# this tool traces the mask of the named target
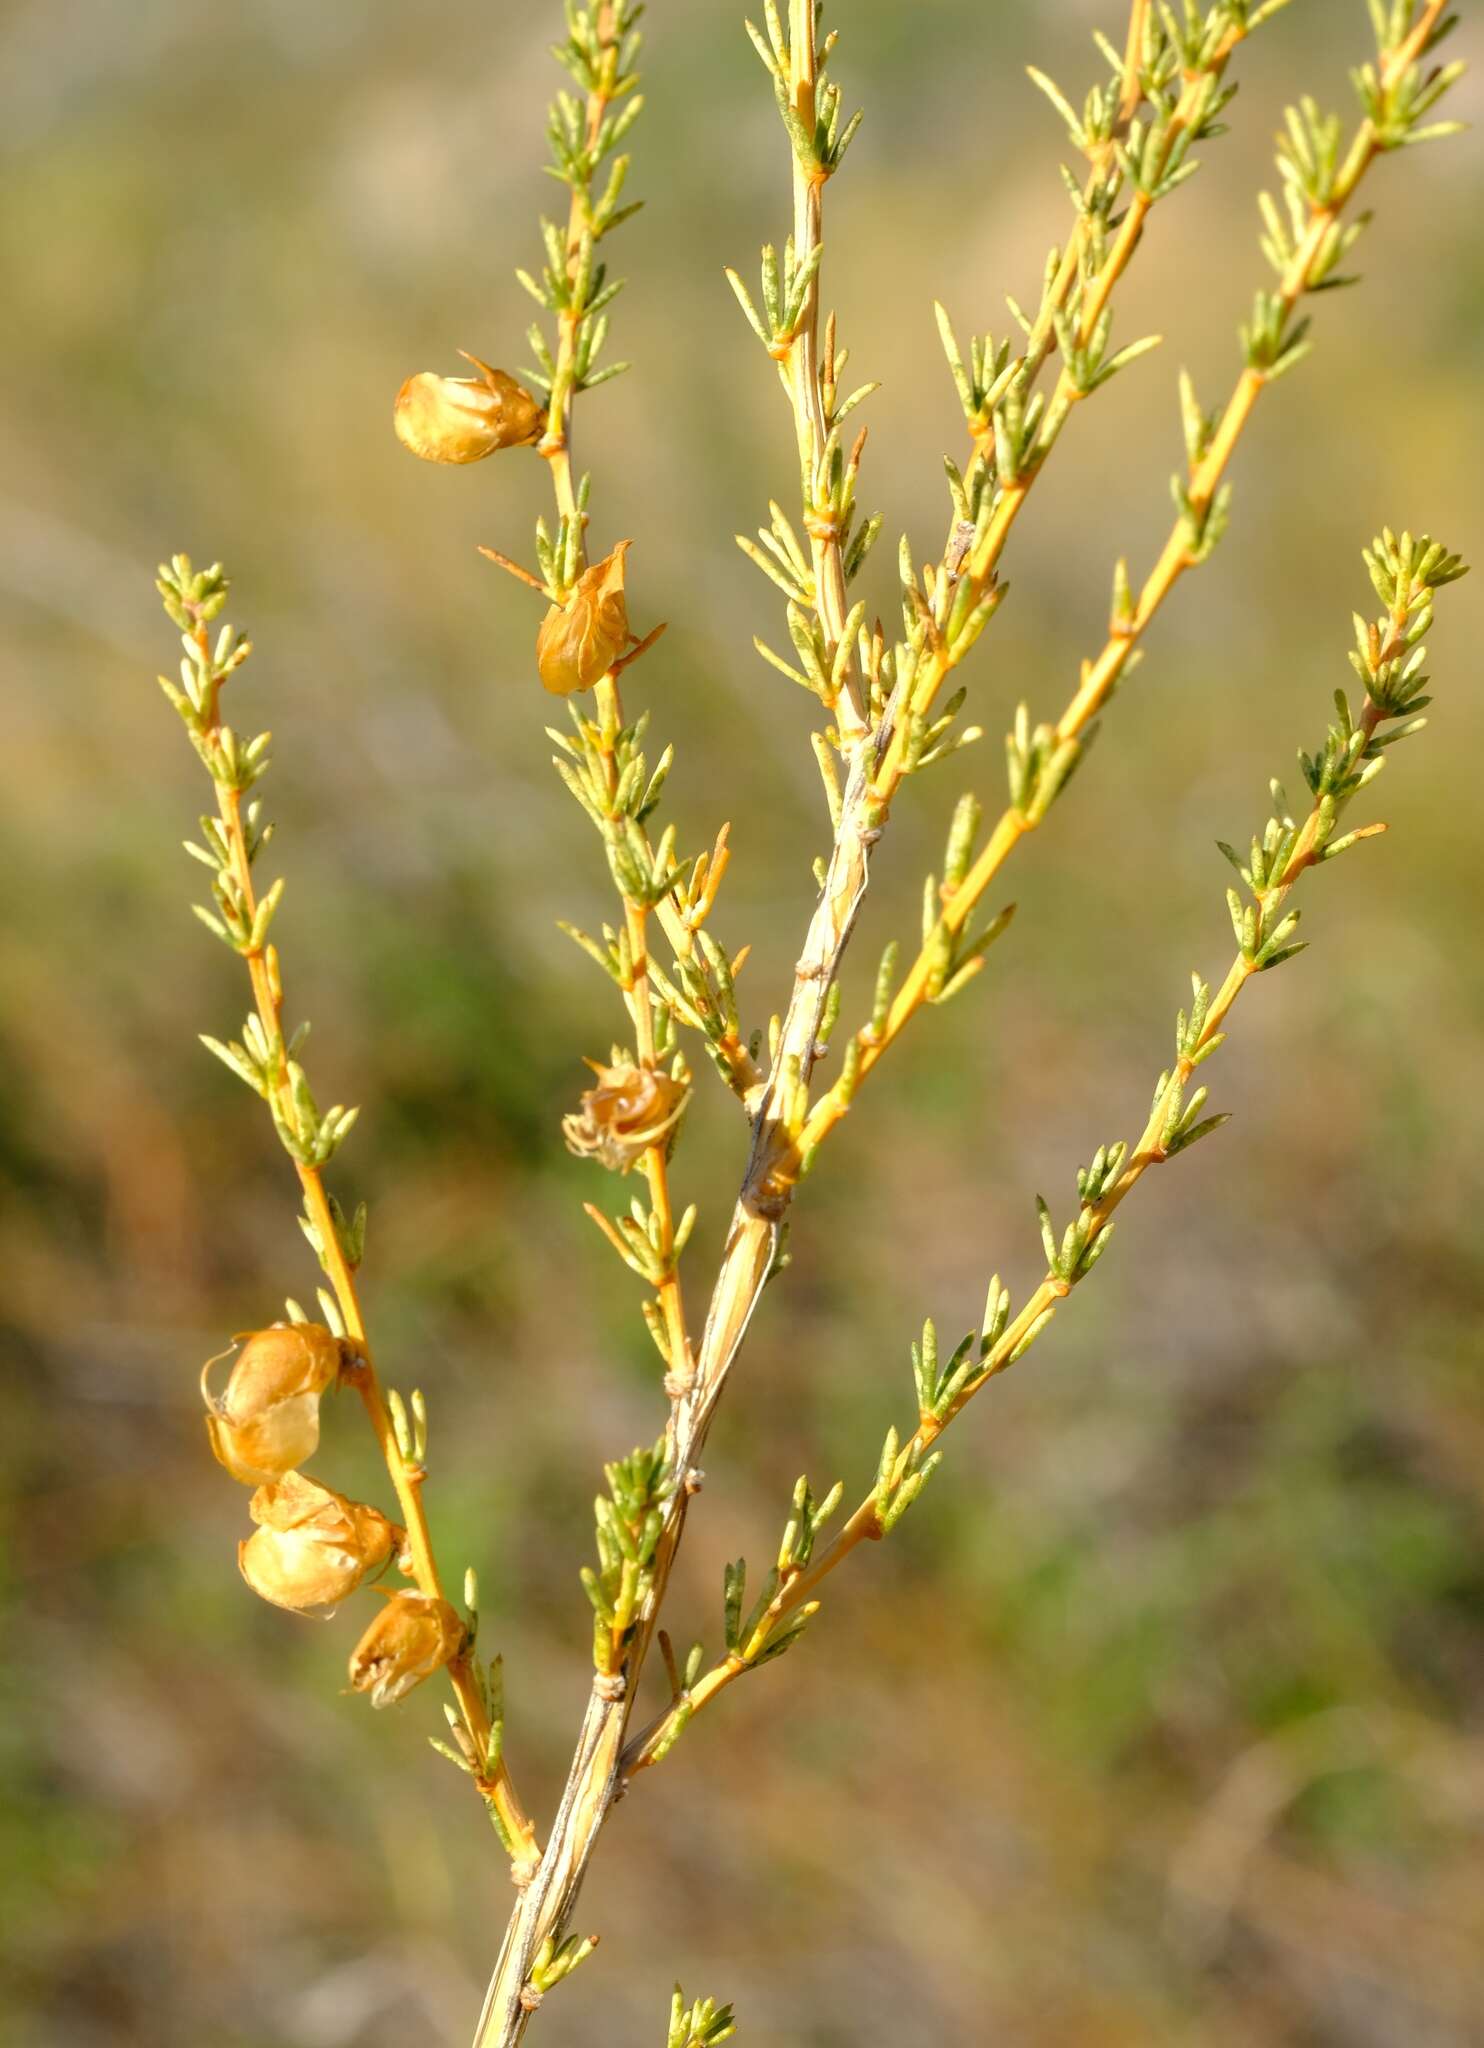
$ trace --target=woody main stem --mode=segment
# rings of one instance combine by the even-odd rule
[[[561,1932],[577,1896],[605,1817],[618,1788],[620,1759],[637,1682],[653,1638],[695,1481],[693,1477],[725,1380],[773,1264],[779,1227],[791,1195],[791,1141],[781,1116],[780,1078],[790,1073],[806,1078],[814,1064],[825,995],[864,888],[865,844],[856,832],[851,841],[858,864],[834,892],[827,886],[813,919],[768,1084],[757,1112],[749,1161],[728,1233],[690,1384],[673,1402],[668,1433],[668,1464],[676,1479],[657,1548],[652,1589],[636,1619],[622,1671],[623,1695],[610,1697],[611,1688],[594,1689],[543,1862],[512,1916],[476,2033],[476,2048],[510,2048],[522,2038],[533,2007],[528,1986],[532,1964],[545,1940]],[[807,13],[807,60],[801,60],[795,33],[795,68],[807,61],[812,106],[813,11],[793,0],[794,18]],[[868,748],[857,748],[856,788],[865,788]],[[812,352],[806,359],[817,396],[817,367]],[[818,232],[817,192],[812,200],[814,232]]]
[[[532,2009],[525,1986],[543,1941],[560,1933],[576,1899],[604,1819],[619,1786],[622,1753],[636,1682],[654,1634],[689,1503],[688,1480],[696,1466],[727,1377],[775,1259],[779,1229],[792,1197],[798,1153],[786,1120],[788,1081],[806,1085],[818,1055],[825,1000],[850,936],[867,886],[869,855],[887,814],[871,785],[878,758],[874,739],[864,732],[857,738],[828,870],[798,962],[772,1068],[756,1114],[751,1151],[697,1353],[694,1385],[673,1407],[668,1442],[671,1470],[681,1479],[666,1509],[652,1591],[638,1616],[624,1668],[625,1695],[617,1700],[593,1694],[543,1863],[511,1920],[476,2032],[475,2048],[511,2048],[522,2039]],[[821,408],[815,343],[817,302],[813,289],[790,372],[805,485],[813,471],[806,457]],[[806,66],[812,110],[813,12],[807,0],[792,0],[791,81],[797,106]],[[807,233],[819,236],[820,192],[817,181],[805,180],[795,157],[795,214]],[[829,581],[821,578],[821,617],[827,621]]]

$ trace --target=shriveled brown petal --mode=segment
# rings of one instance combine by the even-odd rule
[[[458,1615],[448,1603],[428,1594],[402,1591],[386,1596],[386,1603],[362,1636],[349,1660],[349,1681],[354,1690],[367,1693],[376,1709],[396,1703],[420,1682],[449,1662],[463,1645],[465,1629]]]
[[[630,642],[624,585],[624,558],[630,543],[624,540],[604,560],[583,571],[563,606],[552,605],[537,633],[537,667],[544,689],[553,694],[570,695],[590,688],[613,667]]]
[[[685,1084],[660,1072],[636,1067],[607,1067],[598,1069],[598,1086],[583,1093],[579,1111],[564,1118],[562,1127],[567,1146],[578,1156],[593,1156],[612,1170],[625,1171],[648,1149],[667,1135],[682,1112],[689,1093]]]

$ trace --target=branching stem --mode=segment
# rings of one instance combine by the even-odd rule
[[[1096,660],[1084,663],[1079,687],[1055,724],[1052,749],[1081,745],[1089,726],[1113,693],[1143,635],[1177,582],[1203,558],[1190,547],[1190,516],[1178,517],[1126,620],[1115,624]],[[882,1029],[858,1033],[859,1059],[849,1090],[837,1084],[814,1105],[800,1139],[801,1152],[818,1146],[848,1110],[860,1086],[913,1016],[931,999],[933,967],[930,946],[924,945],[903,978]],[[1328,204],[1317,209],[1276,291],[1287,319],[1305,291],[1312,264],[1381,147],[1372,122],[1362,121]],[[1269,379],[1263,370],[1247,365],[1240,373],[1203,457],[1191,468],[1186,502],[1196,522],[1208,515],[1247,421]],[[1021,840],[1037,828],[1042,816],[1010,805],[1002,812],[983,848],[943,909],[942,926],[952,936],[965,930],[972,913]],[[1428,0],[1406,39],[1385,57],[1382,83],[1392,86],[1418,59],[1446,6],[1446,0]],[[955,662],[945,650],[930,669],[919,702],[928,702]],[[891,775],[888,759],[877,786]]]
[[[787,1574],[740,1649],[705,1671],[627,1746],[622,1759],[623,1783],[661,1759],[678,1730],[754,1667],[781,1625],[816,1596],[819,1588],[861,1545],[882,1535],[877,1489],[872,1488],[834,1538],[806,1568]],[[1087,1245],[1093,1245],[1147,1171],[1172,1157],[1166,1138],[1196,1068],[1224,1034],[1224,1022],[1248,982],[1264,969],[1261,961],[1238,951],[1207,1009],[1203,1026],[1179,1057],[1155,1099],[1147,1123],[1120,1174],[1104,1194],[1081,1211]],[[925,1414],[898,1454],[892,1477],[896,1484],[919,1465],[923,1456],[978,1392],[1022,1354],[1070,1296],[1077,1282],[1048,1272],[984,1357],[981,1366],[941,1415]],[[1265,930],[1274,928],[1289,896],[1306,869],[1320,859],[1337,810],[1332,801],[1317,796],[1281,871],[1255,894]],[[1390,638],[1375,658],[1382,669],[1407,651],[1408,590],[1392,606]],[[1365,752],[1388,713],[1367,695],[1357,726]]]

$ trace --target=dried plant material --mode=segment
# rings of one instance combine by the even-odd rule
[[[278,1481],[258,1488],[248,1507],[257,1527],[254,1535],[239,1544],[239,1565],[246,1583],[264,1600],[299,1613],[315,1610],[328,1614],[390,1556],[399,1532],[375,1507],[351,1501],[295,1470]]]
[[[201,1385],[208,1409],[207,1428],[213,1452],[234,1478],[245,1484],[262,1485],[277,1479],[312,1456],[319,1445],[319,1397],[338,1377],[343,1361],[342,1343],[324,1326],[304,1323],[278,1326],[244,1336],[222,1397],[214,1399],[206,1382],[215,1360],[203,1369]]]
[[[459,1653],[467,1634],[463,1622],[450,1604],[434,1595],[404,1590],[386,1596],[386,1604],[367,1628],[349,1659],[351,1689],[368,1694],[375,1709],[394,1704]]]
[[[598,1085],[582,1094],[580,1110],[563,1118],[562,1129],[567,1146],[575,1155],[595,1158],[612,1170],[625,1172],[650,1148],[666,1138],[682,1114],[689,1092],[685,1084],[658,1071],[632,1066],[594,1066]]]
[[[564,604],[550,607],[537,636],[537,665],[542,684],[549,693],[566,696],[592,688],[612,668],[631,641],[624,586],[624,560],[629,541],[620,542],[608,557],[581,573]]]
[[[1177,583],[1212,560],[1230,509],[1227,471],[1254,408],[1310,351],[1309,299],[1337,282],[1366,220],[1352,204],[1373,163],[1450,130],[1432,114],[1458,73],[1431,55],[1450,25],[1444,0],[1372,0],[1376,58],[1353,74],[1362,109],[1352,138],[1309,97],[1289,111],[1279,145],[1280,199],[1262,200],[1264,276],[1228,398],[1212,408],[1181,380],[1184,459],[1174,482],[1175,520],[1146,575],[1115,568],[1106,643],[1080,666],[1064,709],[1014,713],[998,817],[969,795],[953,810],[940,867],[924,878],[921,941],[886,947],[863,1018],[840,1030],[856,917],[903,784],[982,735],[959,721],[967,693],[955,679],[1007,594],[998,572],[1018,519],[1084,403],[1147,354],[1154,337],[1113,346],[1115,300],[1154,214],[1194,171],[1234,91],[1227,62],[1283,0],[1200,0],[1181,11],[1132,0],[1123,50],[1100,38],[1109,73],[1076,101],[1036,73],[1087,172],[1071,183],[1075,217],[1010,334],[959,337],[942,307],[938,323],[968,442],[946,465],[951,520],[943,552],[920,561],[900,549],[901,631],[850,591],[883,526],[860,502],[865,435],[842,424],[875,387],[839,383],[849,353],[821,308],[824,196],[858,127],[827,71],[835,44],[815,0],[768,0],[752,40],[771,78],[793,168],[792,234],[763,249],[757,302],[738,276],[732,287],[793,412],[797,496],[741,547],[784,598],[787,657],[756,643],[769,664],[809,692],[828,721],[813,737],[831,832],[785,1005],[755,1031],[740,1016],[736,979],[749,948],[725,946],[711,924],[724,853],[687,855],[678,824],[654,825],[674,755],[646,755],[647,714],[623,703],[637,652],[625,605],[625,542],[589,566],[590,480],[572,460],[574,406],[624,364],[601,362],[615,292],[605,238],[629,214],[622,138],[637,116],[635,0],[570,1],[560,59],[577,85],[554,106],[552,171],[571,191],[566,222],[544,221],[545,263],[520,279],[547,316],[527,337],[549,411],[482,364],[480,380],[413,379],[400,398],[398,431],[422,456],[461,463],[539,431],[556,513],[536,520],[533,568],[486,552],[552,603],[536,641],[540,682],[552,694],[596,693],[553,737],[559,774],[597,835],[618,902],[595,934],[564,927],[619,994],[627,1042],[562,1126],[570,1148],[634,1176],[624,1216],[586,1210],[645,1293],[640,1308],[663,1367],[664,1422],[647,1446],[607,1463],[583,1585],[593,1610],[591,1686],[568,1777],[544,1849],[514,1790],[505,1748],[501,1663],[474,1659],[479,1589],[465,1577],[465,1620],[446,1601],[426,1513],[426,1404],[382,1389],[369,1358],[355,1377],[406,1522],[410,1591],[390,1595],[351,1658],[351,1684],[381,1706],[445,1665],[453,1743],[433,1747],[472,1781],[510,1858],[519,1894],[477,2029],[477,2048],[516,2048],[536,2006],[592,1948],[565,1928],[612,1802],[743,1675],[788,1652],[846,1559],[895,1530],[938,1466],[943,1435],[990,1380],[1025,1356],[1105,1257],[1119,1210],[1141,1180],[1220,1128],[1195,1073],[1219,1052],[1242,990],[1300,953],[1294,888],[1381,827],[1338,831],[1343,811],[1424,722],[1424,647],[1435,593],[1463,572],[1441,543],[1386,530],[1365,557],[1384,615],[1357,625],[1358,696],[1336,693],[1336,718],[1303,769],[1312,802],[1291,808],[1280,786],[1248,852],[1225,848],[1243,888],[1228,895],[1237,953],[1219,984],[1195,977],[1141,1134],[1098,1144],[1059,1225],[1038,1198],[1044,1273],[1017,1305],[995,1275],[979,1326],[950,1346],[929,1320],[911,1354],[910,1420],[888,1431],[858,1505],[828,1533],[843,1492],[798,1479],[774,1559],[761,1574],[738,1559],[723,1571],[721,1653],[677,1656],[660,1620],[711,1425],[765,1284],[783,1271],[791,1205],[825,1144],[902,1033],[973,983],[1010,916],[983,899],[1066,793],[1093,731]],[[207,1043],[266,1103],[295,1166],[330,1321],[362,1347],[362,1221],[338,1210],[320,1177],[354,1112],[320,1112],[285,1025],[278,958],[266,936],[283,884],[258,891],[251,864],[266,835],[250,792],[266,767],[267,734],[245,742],[220,719],[220,691],[250,650],[228,627],[212,633],[227,580],[178,556],[160,575],[167,612],[185,635],[181,685],[163,685],[213,780],[218,808],[193,851],[213,877],[203,922],[246,962],[256,1005],[240,1041]],[[746,1114],[739,1183],[706,1308],[689,1317],[680,1272],[697,1211],[672,1199],[670,1143],[685,1101],[683,1034],[694,1033]],[[675,1997],[669,2048],[706,2048],[732,2031],[729,2010]],[[276,1457],[317,1426],[317,1395],[290,1394],[256,1421]],[[646,1723],[630,1719],[653,1651],[665,1662],[670,1703]],[[296,1518],[289,1485],[286,1536],[337,1524],[338,1496]],[[267,1453],[213,1408],[214,1431],[239,1464]]]
[[[451,378],[426,370],[407,379],[398,392],[394,408],[394,429],[404,446],[423,460],[446,464],[470,464],[502,449],[535,443],[541,435],[546,414],[536,399],[507,373],[464,354],[480,373],[477,378]]]

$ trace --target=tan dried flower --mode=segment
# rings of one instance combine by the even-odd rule
[[[386,1596],[386,1603],[363,1634],[349,1661],[350,1684],[355,1691],[369,1693],[373,1708],[394,1704],[457,1655],[465,1640],[465,1628],[456,1611],[444,1600],[421,1592],[399,1591]]]
[[[567,696],[590,688],[611,669],[631,641],[626,605],[624,557],[631,542],[623,541],[603,560],[582,572],[563,605],[552,605],[538,630],[536,663],[543,686],[549,693]]]
[[[633,1066],[603,1066],[591,1061],[598,1085],[582,1094],[580,1110],[563,1118],[562,1130],[569,1149],[580,1157],[595,1157],[608,1168],[625,1173],[645,1151],[668,1135],[683,1111],[689,1092],[685,1084],[660,1072]]]
[[[208,1410],[207,1427],[213,1452],[235,1479],[255,1487],[277,1479],[312,1456],[319,1443],[319,1399],[340,1373],[344,1356],[341,1341],[320,1324],[290,1324],[244,1335],[223,1396],[214,1398],[206,1382],[215,1360],[202,1369],[202,1390]]]
[[[451,378],[423,371],[403,382],[394,406],[394,428],[403,445],[422,459],[447,464],[468,464],[502,449],[535,443],[543,432],[546,415],[538,401],[509,374],[459,350],[480,373],[477,378]]]
[[[295,1611],[331,1610],[389,1557],[399,1532],[376,1508],[351,1501],[298,1472],[290,1471],[280,1480],[257,1489],[248,1507],[257,1531],[238,1546],[239,1565],[246,1582],[264,1600]]]

